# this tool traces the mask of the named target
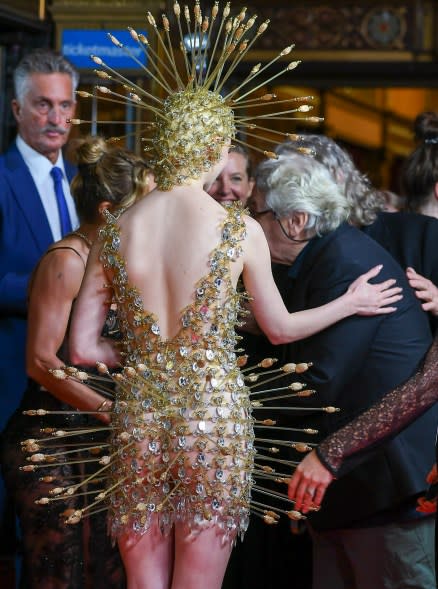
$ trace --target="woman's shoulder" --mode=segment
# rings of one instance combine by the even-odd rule
[[[48,249],[41,259],[32,276],[29,285],[29,295],[37,291],[60,296],[63,293],[75,292],[78,290],[84,275],[86,258],[84,260],[80,253],[72,246],[63,243],[67,240],[62,240]]]
[[[85,265],[88,257],[89,249],[91,244],[85,243],[81,237],[74,235],[68,235],[59,241],[51,245],[46,251],[43,258],[51,259],[60,261],[65,260],[66,264],[72,261],[73,265],[76,261],[81,261],[83,265]]]
[[[71,237],[66,237],[50,246],[40,260],[35,272],[48,274],[53,273],[62,272],[65,276],[69,273],[75,273],[79,272],[83,275],[87,259],[88,253],[82,246],[79,240]]]

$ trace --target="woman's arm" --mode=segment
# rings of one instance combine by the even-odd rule
[[[105,401],[103,397],[86,386],[69,379],[65,380],[57,380],[49,373],[50,369],[60,368],[64,363],[57,355],[65,339],[73,301],[78,293],[84,271],[84,265],[81,259],[71,251],[59,250],[50,252],[42,259],[34,276],[29,302],[28,329],[26,356],[27,371],[30,376],[61,401],[81,410],[95,411]],[[97,416],[103,421],[108,422],[107,414]]]
[[[108,280],[103,266],[99,260],[101,244],[95,244],[90,251],[85,273],[73,313],[70,331],[70,356],[73,364],[91,366],[98,362],[102,362],[111,367],[117,366],[120,361],[119,353],[113,341],[101,336],[103,326],[111,304],[110,292],[107,286]]]
[[[384,396],[381,400],[348,424],[325,439],[318,448],[305,457],[295,471],[289,483],[289,497],[295,500],[295,508],[306,512],[311,504],[320,505],[327,487],[336,475],[347,458],[359,453],[368,451],[401,431],[438,401],[438,336],[437,336],[427,354],[422,368],[409,380]]]
[[[343,295],[321,307],[293,313],[288,312],[272,277],[269,247],[260,225],[249,218],[248,227],[248,238],[245,249],[243,276],[245,287],[252,300],[251,307],[258,324],[273,344],[280,344],[306,338],[353,314],[370,315],[386,314],[396,310],[390,306],[401,299],[401,288],[393,286],[396,280],[388,280],[380,284],[369,284],[367,281],[379,273],[381,266],[374,268],[354,281]]]

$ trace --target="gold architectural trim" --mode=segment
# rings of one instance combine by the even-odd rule
[[[405,62],[432,61],[431,56],[425,55],[420,59],[417,55],[407,51],[364,51],[360,50],[354,51],[349,50],[323,51],[300,51],[299,49],[293,51],[293,57],[298,60],[303,60],[304,62],[321,61],[328,62],[326,61],[336,62],[340,61],[345,62],[365,62],[369,61],[376,62],[387,61],[392,62],[401,61]],[[250,51],[247,55],[247,59],[253,61],[267,61],[276,55],[276,51],[269,51]]]
[[[116,22],[118,27],[136,24],[140,28],[142,22],[146,23],[146,7],[154,14],[159,12],[162,8],[162,3],[158,0],[117,0],[77,0],[53,0],[49,8],[49,10],[57,26],[65,23],[84,26],[84,28],[106,28],[110,23],[112,27]]]
[[[38,18],[41,20],[45,20],[46,16],[46,0],[39,0],[38,9]]]
[[[87,10],[93,11],[95,8],[105,6],[107,9],[110,5],[113,8],[117,8],[125,10],[141,10],[144,14],[146,11],[145,0],[93,0],[91,3],[90,0],[52,0],[51,8],[57,10],[67,9],[68,10],[72,8],[87,7]],[[150,9],[150,6],[162,4],[163,3],[156,0],[148,0],[147,4],[147,8]]]

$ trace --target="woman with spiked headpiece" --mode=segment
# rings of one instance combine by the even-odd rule
[[[227,3],[213,40],[212,27],[218,16],[217,2],[212,8],[210,21],[195,2],[193,26],[188,8],[183,11],[190,39],[200,38],[184,56],[182,73],[173,54],[168,17],[163,16],[163,34],[149,13],[148,20],[157,35],[163,62],[144,37],[131,30],[132,37],[150,54],[149,72],[168,95],[163,100],[128,84],[128,100],[155,113],[149,150],[158,188],[121,215],[109,215],[98,242],[92,249],[71,329],[71,356],[76,364],[89,365],[97,362],[100,375],[87,381],[94,387],[108,378],[116,382],[116,394],[111,407],[102,408],[111,415],[112,442],[99,463],[99,476],[108,475],[108,481],[86,508],[71,515],[66,523],[74,523],[108,503],[110,532],[118,542],[127,572],[129,589],[219,589],[234,539],[246,529],[250,510],[274,524],[280,512],[298,518],[283,493],[274,494],[286,500],[285,509],[269,510],[263,480],[275,478],[287,482],[275,468],[265,464],[269,458],[256,449],[255,428],[268,427],[271,421],[254,419],[243,366],[234,329],[240,318],[242,294],[235,287],[241,273],[258,323],[274,344],[303,338],[351,314],[389,313],[400,296],[392,281],[373,286],[366,281],[379,273],[378,267],[358,279],[343,296],[323,307],[290,315],[287,311],[271,277],[269,249],[260,226],[237,206],[222,207],[205,192],[225,164],[229,147],[238,127],[259,128],[248,116],[234,114],[239,107],[249,108],[256,100],[244,100],[251,93],[243,88],[268,66],[256,66],[239,87],[222,97],[222,87],[239,61],[268,24],[264,23],[250,36],[257,17],[247,19],[244,10],[232,19]],[[99,336],[110,301],[117,303],[122,339],[117,346]],[[59,378],[88,379],[85,373],[69,368],[55,372]],[[93,59],[103,67],[101,78],[121,77],[98,58]],[[289,364],[274,372],[301,372],[306,366]],[[173,8],[182,42],[181,11],[177,1]],[[214,57],[205,69],[206,56],[203,47],[212,44]],[[72,495],[81,492],[80,483],[57,492]],[[122,372],[110,373],[109,368],[122,365]],[[275,360],[268,359],[261,364],[270,367]],[[291,70],[297,63],[292,61],[283,71]],[[114,93],[101,88],[109,100]],[[290,53],[289,46],[277,59]],[[297,112],[289,109],[277,115]],[[54,501],[50,496],[41,503]]]

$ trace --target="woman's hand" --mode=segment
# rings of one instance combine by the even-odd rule
[[[330,471],[324,467],[314,450],[304,458],[297,467],[288,485],[288,494],[289,498],[295,501],[295,509],[304,513],[307,513],[311,507],[319,507],[321,503],[327,488],[334,478]]]
[[[379,265],[360,276],[350,285],[347,291],[347,295],[352,297],[352,303],[355,309],[355,313],[359,315],[371,316],[374,315],[387,314],[395,311],[396,307],[390,306],[402,299],[402,288],[394,286],[396,279],[390,279],[378,284],[370,284],[368,281],[378,275],[383,266]]]
[[[438,316],[438,288],[428,279],[419,274],[412,268],[408,267],[406,271],[406,275],[410,285],[415,291],[417,298],[423,301],[422,306],[423,310],[427,312],[431,312],[433,315]]]

